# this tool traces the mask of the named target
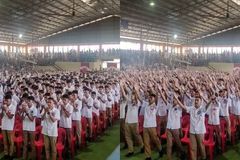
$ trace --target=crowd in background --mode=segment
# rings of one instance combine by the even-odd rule
[[[170,53],[152,50],[152,51],[125,50],[119,49],[110,49],[106,51],[82,51],[78,53],[72,49],[69,53],[60,53],[62,52],[54,53],[32,53],[27,55],[21,54],[11,54],[11,56],[4,52],[0,52],[0,59],[3,63],[1,64],[7,63],[16,64],[18,60],[22,58],[24,59],[33,61],[40,65],[53,65],[57,61],[69,61],[76,62],[80,61],[85,62],[92,62],[101,59],[105,60],[109,59],[113,59],[120,58],[121,62],[121,66],[147,66],[155,64],[163,64],[171,67],[176,60],[185,61],[191,63],[191,65],[198,66],[206,65],[210,62],[219,62],[240,63],[240,54],[236,53],[224,52],[220,54],[215,53],[211,54],[203,53],[200,54],[196,53],[190,53],[184,54],[174,53]]]

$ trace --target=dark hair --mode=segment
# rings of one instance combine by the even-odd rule
[[[4,99],[9,100],[7,99],[12,99],[12,95],[8,94],[6,94],[4,98]]]
[[[66,94],[65,94],[61,97],[64,98],[68,99],[70,97]]]

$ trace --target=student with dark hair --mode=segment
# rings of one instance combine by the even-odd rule
[[[2,132],[3,136],[4,150],[4,159],[13,159],[14,147],[13,135],[15,133],[13,132],[15,119],[16,105],[12,103],[12,97],[10,94],[6,94],[3,101],[2,112]]]
[[[42,113],[42,117],[43,123],[42,133],[44,136],[44,141],[46,157],[47,160],[56,160],[57,153],[56,148],[56,142],[58,134],[58,125],[57,127],[58,122],[60,119],[60,113],[58,109],[54,107],[54,99],[52,98],[48,98],[47,101],[47,105],[44,109]]]

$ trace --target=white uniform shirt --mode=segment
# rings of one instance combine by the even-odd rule
[[[236,95],[231,95],[232,107],[232,113],[235,115],[240,115],[240,98],[235,96]]]
[[[15,119],[16,106],[15,104],[11,104],[6,111],[3,112],[2,123],[2,130],[4,130],[13,131]],[[6,112],[9,112],[14,115],[12,119],[8,118],[8,115],[7,117]]]
[[[100,100],[100,111],[106,111],[107,95],[104,93],[103,94],[99,94]]]
[[[24,113],[23,124],[23,130],[26,131],[35,131],[35,118],[34,119],[33,121],[30,120],[26,114],[27,113]],[[31,117],[35,117],[37,116],[37,109],[35,105],[32,105],[31,108],[28,109],[27,112]]]
[[[149,106],[149,105],[144,107],[144,123],[143,127],[146,128],[148,128],[157,127],[156,118],[157,111],[158,109],[155,103],[153,103],[153,104]]]
[[[66,107],[64,108],[69,112],[70,116],[68,118],[67,116],[62,109],[62,108],[61,109],[60,115],[60,119],[59,126],[65,128],[72,128],[72,119],[71,115],[73,112],[73,106],[68,103],[66,106],[60,106],[62,107]]]
[[[195,134],[205,134],[206,130],[205,123],[205,118],[206,110],[204,106],[202,105],[198,108],[193,107],[195,106],[189,107],[188,106],[187,111],[190,115],[190,133]]]
[[[120,119],[124,119],[125,118],[125,114],[126,110],[124,109],[126,109],[127,101],[125,100],[121,100],[120,103]]]
[[[127,109],[126,118],[125,122],[130,124],[133,123],[138,123],[138,111],[140,104],[139,100],[137,103],[138,104],[132,104],[131,100],[129,99],[128,98],[127,105],[128,106]]]
[[[47,136],[57,137],[58,135],[58,128],[57,123],[58,125],[58,120],[60,120],[60,111],[56,108],[55,107],[50,111],[49,111],[51,115],[57,119],[55,122],[51,122],[53,121],[51,120],[49,115],[47,113],[45,119],[43,119],[43,124],[42,122],[43,127],[42,130],[42,134],[46,135]],[[43,116],[43,113],[42,114]]]
[[[81,102],[78,98],[74,103],[75,106],[77,106],[77,109],[73,109],[72,118],[72,120],[76,120],[81,121],[81,116],[82,112],[81,114],[82,110],[82,100]]]
[[[93,101],[92,97],[89,96],[86,100],[86,103],[83,103],[83,110],[82,113],[83,111],[83,116],[87,118],[92,118],[92,113]],[[89,107],[91,108],[88,108]]]
[[[181,126],[181,121],[180,121],[182,114],[182,108],[179,106],[178,105],[173,107],[172,103],[167,105],[168,111],[167,127],[169,129],[179,129]]]
[[[106,106],[108,108],[112,108],[112,106],[114,102],[114,95],[113,97],[112,93],[108,92],[110,93],[105,94],[107,95],[107,99]]]
[[[220,115],[223,116],[229,116],[229,108],[231,103],[229,102],[231,102],[230,99],[231,98],[225,98],[219,97],[218,99],[221,105],[220,106]]]
[[[219,116],[220,112],[220,103],[218,102],[212,102],[209,107],[207,111],[208,115],[208,124],[213,125],[219,125],[220,123],[220,116],[219,118],[220,114]]]
[[[159,97],[158,100],[157,107],[158,105],[158,110],[157,115],[162,116],[166,116],[167,114],[167,108],[165,103],[161,97]]]
[[[99,115],[100,102],[96,97],[93,101],[93,108],[92,110],[98,117]]]

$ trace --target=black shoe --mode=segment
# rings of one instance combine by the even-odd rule
[[[152,160],[152,158],[151,157],[147,157],[147,158],[144,159],[146,160]]]
[[[130,153],[126,154],[126,157],[130,157],[134,155],[134,152],[128,152]]]
[[[8,160],[14,160],[14,157],[13,156],[9,156]]]
[[[144,147],[142,147],[140,151],[140,153],[144,153]]]
[[[187,160],[187,157],[185,153],[182,153],[180,157],[181,160]]]
[[[160,158],[163,157],[163,153],[164,155],[163,150],[162,148],[159,152],[159,156]]]
[[[4,155],[5,156],[1,158],[4,159],[2,160],[9,159],[9,156],[8,155]]]
[[[123,150],[128,148],[127,144],[124,144],[124,147],[120,148]]]

